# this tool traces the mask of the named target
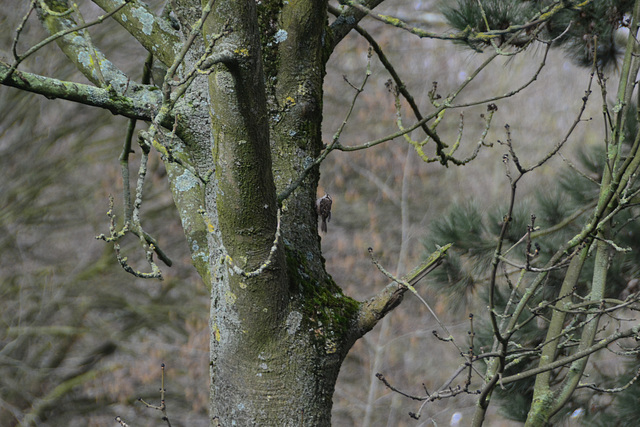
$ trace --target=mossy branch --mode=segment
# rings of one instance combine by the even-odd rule
[[[21,71],[15,70],[11,73],[12,67],[0,61],[0,84],[41,95],[49,99],[62,99],[109,110],[114,114],[141,120],[150,120],[153,116],[153,111],[158,109],[161,102],[161,92],[150,86],[131,84],[125,94],[114,94],[110,90],[80,83],[70,82]]]

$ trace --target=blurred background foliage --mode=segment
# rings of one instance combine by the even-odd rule
[[[108,195],[116,196],[116,213],[123,207],[118,198],[122,187],[119,162],[127,121],[101,111],[0,87],[0,356],[0,419],[12,426],[27,415],[43,426],[71,425],[108,426],[120,414],[132,425],[158,425],[160,415],[136,402],[138,397],[157,403],[161,362],[165,364],[168,413],[176,425],[207,426],[206,402],[208,397],[208,295],[191,262],[160,159],[152,155],[142,214],[145,226],[174,261],[163,282],[134,279],[118,266],[111,248],[94,237],[107,231]],[[483,313],[487,267],[510,192],[502,160],[505,149],[495,142],[505,138],[504,125],[509,123],[517,155],[533,163],[560,140],[576,116],[590,73],[577,65],[587,60],[577,37],[561,39],[571,55],[553,50],[536,83],[515,97],[500,101],[487,140],[495,145],[481,150],[477,160],[464,168],[423,163],[412,148],[400,139],[364,151],[332,154],[322,166],[319,193],[329,192],[334,200],[332,221],[322,243],[328,270],[349,296],[365,300],[388,282],[372,265],[366,253],[368,246],[387,269],[404,274],[437,244],[456,243],[448,261],[420,289],[461,344],[466,340],[469,313]],[[334,398],[333,424],[362,426],[447,425],[454,413],[462,414],[464,426],[473,413],[473,396],[431,403],[418,422],[407,416],[417,405],[384,388],[373,375],[380,371],[402,390],[418,394],[439,387],[458,365],[456,349],[432,337],[437,325],[424,306],[408,296],[400,307],[354,347],[343,366]],[[430,109],[428,94],[436,80],[442,96],[452,92],[487,56],[448,42],[422,40],[369,19],[361,23],[377,39],[423,110]],[[598,191],[593,183],[575,174],[564,160],[557,157],[522,182],[510,242],[521,238],[534,213],[542,230],[552,226],[592,202]],[[357,85],[365,76],[368,43],[353,33],[338,48],[328,66],[324,107],[324,139],[329,142],[347,112],[353,93],[345,78]],[[394,97],[386,89],[388,74],[374,56],[371,77],[340,140],[345,145],[359,144],[396,131]],[[532,49],[524,54],[495,61],[460,95],[459,102],[471,102],[508,92],[530,79],[542,58],[541,50]],[[565,158],[596,179],[601,168],[595,151],[602,150],[601,104],[593,97],[584,116],[596,119],[580,125],[562,152]],[[139,80],[146,53],[111,21],[91,29],[92,39],[131,77]],[[483,130],[485,106],[449,111],[437,130],[446,142],[456,140],[462,111],[464,128],[460,158],[471,153]],[[439,1],[386,1],[379,10],[433,31],[447,30]],[[591,419],[602,424],[638,415],[629,409],[640,389],[636,386],[616,402],[577,396],[574,407],[592,408]],[[85,82],[53,45],[28,60],[21,69],[63,79]],[[493,426],[512,425],[525,414],[530,384],[518,383],[501,394],[511,396],[508,405],[494,405],[488,423]],[[612,269],[613,293],[621,294],[638,272],[638,259],[624,258]],[[453,26],[483,28],[470,1],[460,1],[447,12]],[[501,29],[513,16],[545,2],[484,2],[507,16],[489,25]],[[595,379],[621,376],[635,367],[598,359],[588,368]],[[616,37],[596,28],[598,10],[585,12],[583,27],[600,34],[604,52],[617,53]],[[560,234],[540,236],[538,260],[543,260],[577,226],[569,223]],[[45,37],[37,21],[29,20],[19,45],[23,50]],[[0,9],[0,25],[14,29],[27,6]],[[638,249],[637,231],[625,222],[619,229],[625,245]],[[533,324],[524,332],[524,342],[539,343],[542,324]],[[145,261],[133,241],[124,249],[131,262],[143,266]],[[551,298],[560,278],[551,276],[541,298]],[[88,2],[82,2],[85,20],[102,13]],[[11,36],[0,38],[2,56],[9,58]],[[599,59],[615,77],[615,58]],[[487,329],[477,326],[479,342],[488,342]],[[459,5],[469,9],[463,15],[450,15]],[[403,104],[405,125],[413,120]],[[613,2],[593,2],[598,8]],[[609,11],[609,20],[622,18]]]
[[[121,270],[111,247],[94,236],[108,232],[108,195],[116,197],[116,212],[122,211],[119,157],[128,121],[105,112],[0,87],[0,92],[0,259],[0,417],[2,425],[14,425],[23,418],[44,426],[115,425],[114,417],[119,414],[136,425],[157,425],[160,416],[136,402],[138,397],[159,405],[161,363],[167,366],[167,396],[170,414],[185,425],[207,425],[208,294],[193,268],[160,158],[152,156],[143,209],[146,225],[174,260],[174,267],[166,269],[164,282],[139,280]],[[114,61],[135,79],[140,79],[145,52],[114,23],[107,22],[91,30],[95,43],[113,54]],[[53,44],[30,59],[23,69],[65,80],[85,82]],[[33,16],[23,32],[19,49],[24,50],[46,36]],[[0,23],[6,28],[15,28],[28,3],[20,2],[20,7],[1,7]],[[132,263],[145,268],[144,258],[132,238],[123,248]],[[1,39],[3,56],[8,59],[13,33],[7,30]],[[99,16],[99,10],[84,3],[86,16]],[[139,160],[139,152],[132,157]]]

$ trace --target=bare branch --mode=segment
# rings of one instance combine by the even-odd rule
[[[79,27],[73,19],[66,14],[59,16],[51,13],[49,9],[38,7],[38,17],[47,31],[55,37],[55,41],[63,52],[74,64],[78,70],[88,79],[95,84],[101,86],[105,84],[113,91],[123,95],[129,88],[130,79],[110,61],[106,57],[103,53],[94,47],[84,33],[75,31]],[[43,0],[39,3],[40,7],[53,0]],[[85,58],[95,58],[89,61]],[[100,72],[96,71],[99,66]]]
[[[12,67],[0,61],[0,81],[4,85],[42,95],[50,99],[62,99],[109,110],[114,114],[142,120],[150,120],[153,116],[153,111],[158,109],[161,103],[161,96],[158,90],[152,87],[132,83],[128,88],[132,91],[127,91],[127,95],[115,94],[106,89],[84,84],[65,81],[16,70],[11,73]]]
[[[618,393],[623,391],[627,389],[637,381],[640,376],[640,369],[638,369],[635,374],[627,383],[620,387],[606,389],[599,387],[594,384],[581,384],[576,388],[589,388],[593,390],[597,391],[601,393]]]
[[[18,40],[24,25],[32,10],[31,8],[23,19],[23,20],[16,30],[16,35],[14,38],[12,46],[12,51],[14,58],[14,63],[11,70],[6,78],[12,74],[15,68],[16,70],[20,63],[43,47],[60,38],[71,33],[83,30],[90,27],[101,23],[111,15],[124,7],[127,3],[123,3],[122,5],[109,14],[103,15],[88,23],[81,21],[81,25],[65,29],[53,34],[30,48],[22,55],[18,54],[17,49]],[[96,58],[92,54],[92,59],[96,62]]]
[[[161,401],[160,405],[155,405],[145,402],[142,398],[138,398],[139,403],[140,402],[148,408],[157,410],[161,411],[162,415],[162,420],[165,421],[168,427],[171,427],[171,424],[167,414],[166,400],[165,397],[166,393],[165,384],[165,365],[163,362],[161,365],[161,380],[160,397]]]
[[[368,14],[356,8],[347,6],[343,6],[341,11],[331,7],[331,13],[336,15],[336,18],[329,28],[329,32],[333,37],[331,45],[333,50],[334,47]],[[385,0],[359,0],[359,4],[363,5],[370,11]]]
[[[143,235],[139,233],[140,240],[144,248],[147,261],[151,267],[152,271],[147,273],[136,270],[128,264],[128,258],[121,255],[121,250],[119,240],[125,236],[129,230],[130,223],[125,224],[121,230],[117,230],[115,214],[113,210],[113,196],[109,197],[109,209],[106,215],[110,217],[109,236],[103,234],[96,236],[96,238],[108,242],[113,243],[117,259],[123,269],[127,272],[137,277],[148,279],[149,278],[157,278],[162,280],[162,276],[161,272],[153,260],[153,252],[157,248],[152,244],[147,244],[146,240]]]
[[[506,377],[502,378],[501,383],[506,385],[527,378],[567,365],[574,361],[582,359],[606,347],[610,344],[623,338],[634,337],[638,337],[640,333],[640,325],[639,325],[629,329],[612,334],[605,338],[600,340],[595,344],[581,351],[565,357],[543,366],[525,371]]]
[[[453,245],[451,243],[439,248],[434,252],[421,264],[410,273],[401,279],[395,278],[383,269],[381,271],[393,281],[372,298],[362,304],[358,318],[358,328],[363,334],[372,329],[377,323],[381,319],[392,310],[400,303],[405,292],[411,289],[415,291],[414,285],[439,265],[446,255],[447,250]]]

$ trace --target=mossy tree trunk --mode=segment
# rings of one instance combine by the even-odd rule
[[[253,0],[215,3],[212,16],[205,25],[205,36],[222,32],[225,25],[233,29],[220,45],[230,54],[230,59],[218,64],[208,78],[213,146],[203,140],[200,149],[213,151],[216,191],[207,192],[206,211],[212,222],[217,222],[210,247],[211,271],[219,275],[212,280],[211,343],[211,414],[227,425],[328,425],[335,383],[341,362],[352,342],[347,333],[358,308],[358,304],[343,295],[324,270],[314,207],[318,177],[317,169],[283,202],[281,216],[282,245],[270,256],[277,228],[278,194],[299,177],[308,162],[319,155],[321,148],[320,128],[324,58],[321,41],[326,16],[323,2],[292,2],[286,6],[275,2],[262,2],[259,12]],[[234,271],[233,265],[246,272],[254,271],[268,260],[272,263],[263,272],[252,277]]]
[[[172,0],[161,17],[140,0],[93,0],[148,50],[147,67],[153,61],[168,68],[165,81],[135,83],[112,63],[79,27],[84,20],[66,0],[45,0],[36,4],[39,19],[65,54],[93,85],[66,82],[25,72],[0,62],[0,84],[109,110],[117,115],[150,122],[150,127],[139,138],[143,154],[153,145],[165,162],[173,195],[190,248],[193,264],[211,291],[210,334],[211,422],[226,425],[330,425],[333,392],[340,366],[352,344],[398,304],[407,288],[393,283],[363,304],[346,296],[326,271],[317,228],[315,204],[321,155],[322,91],[326,63],[335,46],[365,15],[348,7],[329,25],[326,0],[265,1],[243,0]],[[133,207],[125,190],[125,223],[139,236],[148,255],[159,248],[142,231],[138,218],[138,197]],[[127,147],[121,158],[124,182],[128,182]],[[368,5],[373,7],[382,1],[371,0]],[[112,242],[119,238],[112,229]],[[135,191],[141,196],[142,184]]]

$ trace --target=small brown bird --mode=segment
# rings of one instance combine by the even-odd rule
[[[325,233],[327,232],[327,223],[331,218],[331,214],[332,200],[329,194],[325,194],[322,198],[317,199],[316,204],[317,213],[320,217],[322,222],[321,223],[321,231]]]

